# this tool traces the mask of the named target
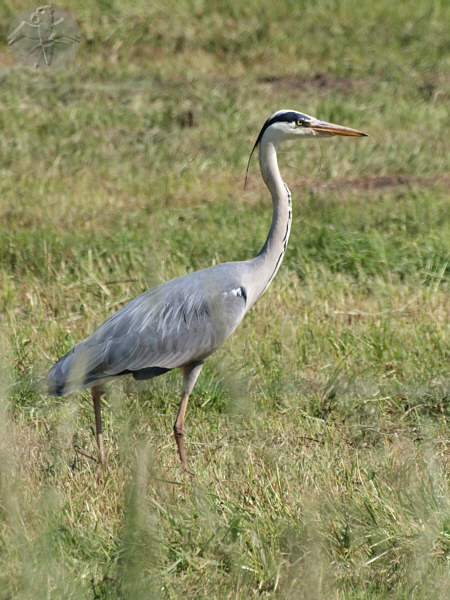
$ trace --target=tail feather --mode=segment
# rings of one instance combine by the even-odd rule
[[[89,379],[80,362],[75,355],[75,346],[56,363],[52,366],[47,375],[48,392],[52,395],[59,396],[63,396],[69,393],[83,388],[89,385]]]
[[[47,375],[47,381],[48,391],[51,395],[58,396],[64,396],[72,392],[91,386],[95,383],[130,374],[137,380],[141,380],[153,378],[172,370],[170,368],[156,367],[148,367],[136,370],[130,370],[126,369],[117,373],[105,372],[104,365],[100,364],[95,367],[88,370],[86,368],[87,365],[86,354],[77,350],[77,346],[75,346],[56,363],[52,366]]]

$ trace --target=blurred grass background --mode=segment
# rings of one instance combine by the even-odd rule
[[[17,64],[5,41],[10,22],[30,4],[0,0],[0,241],[2,384],[0,424],[0,598],[138,598],[434,599],[448,598],[450,534],[449,453],[449,176],[448,172],[450,6],[444,1],[360,2],[354,0],[217,2],[168,0],[163,4],[114,0],[67,2],[62,7],[78,20],[84,36],[76,58],[59,70],[34,71]],[[108,464],[103,484],[96,479],[95,464],[74,452],[75,444],[95,453],[92,410],[88,392],[58,400],[43,393],[40,380],[52,363],[124,303],[153,284],[218,262],[251,258],[262,246],[270,224],[270,200],[253,159],[246,191],[242,189],[247,158],[263,121],[279,108],[292,108],[370,133],[366,140],[327,140],[283,147],[278,162],[293,195],[294,219],[287,255],[274,283],[225,347],[207,362],[190,402],[187,418],[187,449],[194,478],[182,475],[171,434],[181,385],[177,372],[145,384],[126,380],[109,385],[104,412]]]

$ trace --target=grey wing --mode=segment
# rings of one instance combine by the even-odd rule
[[[206,285],[201,282],[185,280],[182,286],[165,284],[150,291],[137,298],[109,320],[94,334],[92,341],[100,350],[109,367],[115,372],[125,369],[132,371],[152,366],[164,368],[174,368],[195,360],[200,360],[215,351],[230,335],[243,316],[245,305],[245,299],[232,293],[222,292],[210,283]]]
[[[49,379],[54,368],[54,379],[60,382],[53,385],[54,390],[64,389],[64,393],[91,383],[96,380],[147,370],[155,374],[198,360],[203,360],[223,344],[239,323],[245,313],[246,291],[233,277],[217,277],[217,270],[212,269],[176,279],[156,287],[137,297],[103,323],[90,337],[78,344],[52,368],[49,374]],[[65,373],[58,374],[58,364]],[[68,379],[74,379],[73,383],[69,383]]]

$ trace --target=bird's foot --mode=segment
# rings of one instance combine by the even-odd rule
[[[104,461],[97,458],[83,449],[76,445],[74,448],[77,453],[91,460],[96,463],[97,463],[96,472],[97,481],[100,483],[104,483]]]
[[[75,452],[97,463],[99,463],[99,460],[91,454],[86,451],[78,446],[76,445],[74,446]]]
[[[97,480],[99,484],[103,484],[104,482],[104,473],[103,464],[100,462],[99,461],[96,470],[96,474]]]
[[[185,464],[181,467],[183,468],[183,473],[188,476],[190,477],[194,477],[196,476],[194,472],[188,469],[187,464]]]

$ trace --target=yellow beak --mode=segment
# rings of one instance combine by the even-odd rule
[[[367,134],[362,132],[355,129],[350,128],[326,122],[320,121],[314,121],[309,124],[309,127],[319,134],[323,134],[333,136],[337,135],[344,136],[353,136],[358,137],[367,136]]]

